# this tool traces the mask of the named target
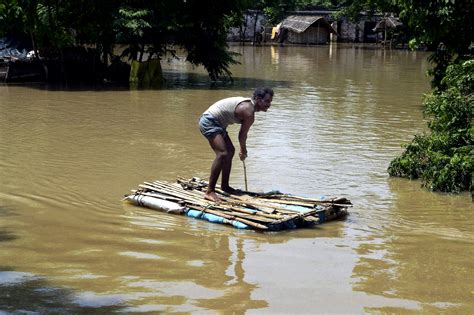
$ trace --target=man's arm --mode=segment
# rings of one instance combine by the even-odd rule
[[[238,137],[240,145],[240,151],[239,156],[242,161],[246,160],[247,154],[246,143],[248,131],[254,122],[254,116],[252,113],[252,115],[243,120],[241,126]]]
[[[247,135],[251,126],[254,122],[255,117],[254,110],[254,106],[249,102],[243,102],[237,106],[235,113],[236,117],[241,120],[241,126],[238,137],[240,146],[240,151],[239,156],[242,161],[247,157],[247,152],[246,145]]]

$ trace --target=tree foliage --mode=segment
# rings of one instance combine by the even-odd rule
[[[431,129],[431,134],[416,135],[403,154],[392,161],[388,169],[389,175],[412,178],[421,178],[424,186],[436,191],[453,191],[472,190],[472,174],[474,170],[474,157],[473,144],[474,134],[472,126],[473,104],[473,84],[474,62],[472,58],[473,29],[472,16],[474,16],[472,1],[468,0],[346,0],[338,2],[340,9],[338,16],[345,16],[357,21],[362,10],[368,13],[391,13],[398,14],[403,23],[409,28],[412,38],[409,45],[413,48],[427,48],[433,52],[428,59],[434,66],[429,72],[432,78],[433,93],[424,98],[425,114],[431,119],[427,126]]]
[[[93,46],[97,54],[105,65],[111,59],[114,45],[118,43],[128,46],[125,53],[131,60],[141,60],[145,56],[159,58],[176,47],[183,47],[188,53],[187,60],[195,65],[204,65],[212,79],[230,76],[229,66],[236,62],[233,54],[228,51],[226,41],[230,17],[247,10],[252,2],[248,0],[231,1],[227,0],[168,0],[154,1],[132,0],[105,0],[101,1],[83,0],[79,1],[63,0],[4,0],[0,5],[0,36],[21,36],[31,39],[32,44],[40,51],[42,56],[50,58],[63,57],[65,48],[76,47]]]
[[[472,174],[474,170],[474,131],[472,126],[474,82],[474,63],[470,51],[470,46],[473,40],[473,25],[472,21],[473,11],[472,1],[467,0],[395,0],[395,4],[400,8],[400,16],[415,35],[411,42],[411,47],[424,46],[434,50],[429,59],[435,66],[430,70],[434,92],[426,97],[424,102],[425,112],[431,119],[427,126],[431,129],[431,134],[417,135],[406,147],[405,153],[391,161],[388,171],[390,175],[412,178],[421,178],[424,186],[436,191],[444,191],[455,192],[473,189],[472,180]]]
[[[435,65],[430,72],[432,76],[432,84],[434,88],[443,89],[442,80],[448,65],[453,62],[463,62],[469,58],[470,46],[473,41],[474,32],[472,18],[474,14],[474,7],[471,0],[346,0],[341,1],[332,1],[339,9],[337,17],[345,16],[353,20],[359,20],[361,11],[369,14],[380,13],[388,13],[399,15],[400,19],[407,25],[413,37],[410,42],[411,47],[415,49],[425,47],[434,52],[428,59]]]
[[[474,8],[472,0],[395,0],[396,5],[400,7],[400,16],[410,28],[415,35],[411,43],[412,47],[424,45],[436,51],[430,57],[430,61],[435,64],[434,68],[429,72],[433,77],[432,86],[439,89],[444,89],[445,87],[442,81],[445,75],[446,70],[449,64],[463,62],[469,58],[469,48],[474,39],[474,32],[472,18],[474,15]]]
[[[344,0],[340,1],[332,1],[333,5],[338,8],[338,12],[335,14],[336,18],[345,17],[352,21],[358,21],[361,16],[362,11],[370,16],[371,16],[377,13],[393,13],[397,14],[400,12],[400,8],[391,0]]]
[[[253,2],[252,8],[254,8],[263,11],[268,24],[275,25],[281,21],[290,11],[296,10],[300,10],[309,9],[315,7],[333,7],[333,1],[329,0],[257,0]]]
[[[443,91],[435,91],[424,98],[425,114],[431,118],[428,123],[431,133],[427,135],[416,135],[411,143],[407,145],[404,153],[391,162],[388,171],[391,176],[407,177],[412,179],[421,178],[424,186],[436,191],[444,191],[457,192],[465,190],[472,190],[472,175],[474,171],[474,128],[471,123],[474,116],[474,58],[461,64],[450,65],[447,69],[447,74],[442,83],[447,88]]]

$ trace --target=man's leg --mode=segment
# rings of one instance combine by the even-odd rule
[[[210,176],[209,181],[208,189],[204,197],[208,200],[212,201],[217,202],[221,201],[219,197],[215,194],[215,187],[219,176],[222,170],[224,162],[228,154],[227,150],[226,143],[222,134],[218,134],[213,138],[208,140],[211,147],[214,151],[216,155],[215,159],[212,164]]]
[[[231,188],[229,184],[229,180],[232,166],[232,161],[235,151],[234,145],[228,135],[224,138],[224,139],[226,146],[227,154],[224,160],[223,161],[222,167],[221,184],[221,189],[229,193],[234,193],[235,189]]]

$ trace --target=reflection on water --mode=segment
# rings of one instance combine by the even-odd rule
[[[391,159],[402,151],[400,145],[425,129],[421,109],[421,94],[428,91],[426,54],[349,45],[332,45],[313,47],[231,47],[241,55],[242,64],[232,67],[236,82],[210,84],[204,71],[177,60],[164,64],[167,82],[162,90],[103,90],[91,88],[49,88],[42,86],[0,86],[0,310],[10,311],[21,310],[45,312],[196,312],[213,311],[307,313],[378,313],[423,312],[472,313],[473,284],[474,210],[469,195],[433,194],[420,188],[420,183],[388,178],[386,168]],[[251,94],[254,86],[271,85],[277,94],[268,113],[259,113],[248,139],[249,158],[246,162],[249,188],[258,191],[278,190],[307,196],[336,195],[348,197],[355,205],[348,219],[309,229],[265,234],[245,231],[123,204],[120,200],[124,194],[145,180],[174,180],[177,175],[207,177],[213,154],[197,128],[197,118],[212,102],[227,96]],[[231,180],[232,186],[243,187],[243,165],[236,159]],[[228,131],[236,144],[238,129],[233,125]]]
[[[472,260],[474,253],[474,239],[472,215],[473,206],[456,196],[439,194],[414,194],[414,188],[406,189],[414,184],[403,180],[389,180],[391,191],[397,192],[391,206],[391,217],[380,232],[380,236],[369,242],[363,240],[357,250],[361,257],[354,271],[363,281],[359,281],[359,289],[376,294],[381,292],[388,296],[404,297],[423,302],[423,310],[428,313],[438,313],[440,310],[462,314],[472,313],[472,303],[466,302],[473,299],[473,276],[474,264]],[[379,268],[373,268],[379,264]]]

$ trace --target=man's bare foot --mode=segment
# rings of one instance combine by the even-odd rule
[[[206,192],[205,196],[204,194],[204,199],[218,203],[223,201],[217,196],[218,195],[214,192]]]

